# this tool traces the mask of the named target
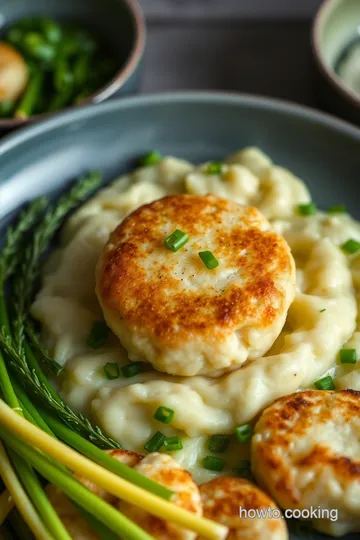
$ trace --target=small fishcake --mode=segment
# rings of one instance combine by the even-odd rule
[[[121,463],[129,467],[133,468],[143,459],[144,455],[134,452],[123,449],[114,449],[105,451],[109,455]],[[107,502],[113,505],[117,501],[117,497],[108,492],[104,489],[98,486],[92,481],[80,475],[74,474],[75,478],[80,482],[88,489],[101,498]]]
[[[257,209],[213,196],[176,195],[167,197],[141,207],[124,220],[111,235],[97,266],[97,293],[106,321],[128,352],[131,360],[142,360],[151,363],[155,369],[172,375],[189,376],[200,374],[215,376],[237,368],[245,362],[262,356],[271,346],[281,330],[295,293],[295,265],[288,246],[284,239],[270,230],[270,224]],[[164,240],[177,229],[189,235],[189,241],[175,253],[165,247]],[[211,251],[220,263],[215,269],[208,269],[197,254],[203,251]]]
[[[287,540],[288,536],[286,524],[279,509],[271,499],[262,491],[252,483],[244,479],[229,477],[220,477],[200,485],[200,493],[203,506],[203,516],[229,527],[228,540],[250,539],[255,540]]]
[[[199,516],[202,516],[202,507],[199,490],[190,473],[181,468],[171,457],[165,454],[156,453],[152,453],[142,459],[140,463],[133,468],[138,472],[160,484],[169,488],[175,493],[175,498],[173,502],[177,505]],[[152,515],[136,506],[130,504],[123,501],[119,500],[118,507],[121,512],[158,540],[195,540],[197,534],[191,531],[183,529],[176,525]]]
[[[340,536],[352,531],[360,532],[360,392],[348,390],[338,392],[309,390],[293,394],[279,399],[263,412],[255,428],[255,434],[252,440],[252,470],[259,484],[266,489],[282,508],[306,510],[301,517],[310,518],[315,528],[322,532],[336,536]],[[316,509],[323,511],[322,515],[308,515],[309,511]]]

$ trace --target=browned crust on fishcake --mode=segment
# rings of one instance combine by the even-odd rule
[[[239,517],[239,508],[246,510],[252,509],[256,510],[272,508],[277,509],[276,505],[268,496],[252,483],[245,479],[230,477],[220,477],[200,485],[200,493],[203,506],[203,513],[204,517],[228,526],[230,528],[229,537],[238,530],[247,529],[251,524],[251,520],[244,520]],[[281,519],[269,519],[266,528],[274,532],[278,530],[283,530],[283,524]]]
[[[202,515],[202,508],[199,490],[190,473],[178,466],[174,460],[168,455],[154,453],[149,456],[150,462],[144,461],[137,469],[140,473],[161,485],[165,486],[174,491],[175,496],[172,502],[180,507],[185,509],[197,515]],[[172,523],[152,515],[134,506],[120,501],[119,506],[120,511],[136,522],[142,528],[148,532],[155,538],[161,540],[174,540],[180,538],[184,538],[184,531]],[[162,461],[158,464],[157,459]]]
[[[284,453],[291,452],[291,446],[294,441],[294,437],[304,437],[313,424],[326,424],[340,414],[342,418],[342,425],[351,424],[355,419],[360,418],[360,392],[352,390],[334,391],[309,390],[295,393],[277,400],[268,408],[264,411],[255,429],[255,433],[266,433],[270,435],[260,442],[254,439],[253,450],[253,457],[257,465],[255,472],[261,466],[261,470],[267,470],[272,484],[271,491],[280,493],[281,497],[285,496],[294,504],[299,504],[301,496],[293,481],[290,468],[295,467],[301,476],[301,470],[305,472],[310,468],[320,473],[325,468],[332,469],[332,473],[340,483],[356,480],[360,481],[360,461],[336,454],[329,447],[318,444],[314,445],[310,453],[301,456],[296,462],[291,461],[289,466],[284,466],[283,457]]]
[[[106,450],[105,452],[118,461],[123,464],[128,466],[132,468],[139,464],[140,462],[145,456],[141,454],[123,449],[114,449],[110,450]],[[88,489],[107,502],[111,504],[115,504],[117,497],[111,494],[104,489],[100,487],[95,483],[87,478],[80,475],[74,474],[74,477]]]
[[[259,230],[259,225],[264,225],[264,218],[254,207],[245,208],[231,201],[211,196],[175,195],[143,206],[131,214],[112,234],[98,267],[97,286],[104,307],[115,310],[128,327],[145,330],[166,345],[175,346],[197,334],[210,339],[224,338],[237,328],[250,322],[253,328],[263,328],[270,326],[284,308],[284,292],[277,287],[274,280],[281,273],[294,274],[293,261],[285,239],[270,231]],[[176,222],[176,227],[188,233],[190,241],[183,249],[191,248],[191,239],[205,237],[208,230],[216,233],[214,250],[218,259],[242,271],[246,277],[246,282],[242,287],[233,285],[218,293],[210,286],[206,294],[202,291],[178,290],[179,280],[171,275],[171,270],[176,264],[176,255],[164,247],[164,224]],[[157,266],[153,279],[146,279],[146,272],[140,263],[156,250],[166,259]],[[227,230],[221,227],[224,215],[229,212],[239,216],[239,222]],[[195,252],[192,261],[195,272],[204,272],[204,266]],[[241,255],[243,249],[248,250],[248,255]]]

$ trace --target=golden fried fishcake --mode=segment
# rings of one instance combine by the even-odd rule
[[[169,456],[165,454],[153,453],[145,457],[134,469],[145,476],[172,490],[176,495],[173,502],[183,508],[200,516],[202,515],[202,507],[199,490],[189,473],[183,469]],[[196,537],[196,533],[181,528],[171,523],[158,518],[139,508],[123,501],[119,500],[118,504],[119,510],[151,535],[158,540],[194,540]]]
[[[283,326],[288,308],[295,294],[295,266],[288,246],[284,239],[271,231],[268,222],[256,208],[239,205],[231,201],[213,196],[174,195],[141,207],[124,220],[111,235],[98,264],[97,271],[97,293],[106,321],[128,352],[131,360],[145,360],[158,370],[175,375],[189,376],[200,374],[215,376],[238,367],[246,361],[262,356],[271,346]],[[164,240],[176,229],[188,234],[190,240],[175,253],[165,247]],[[219,266],[211,270],[206,268],[197,253],[211,250],[219,262]]]
[[[229,527],[229,533],[226,540],[241,540],[245,539],[260,540],[287,540],[288,536],[286,524],[280,511],[272,500],[254,484],[244,479],[229,477],[220,477],[200,485],[200,493],[203,506],[203,516]],[[244,511],[262,511],[265,517],[253,517],[252,513],[248,518]],[[269,514],[269,510],[275,512],[275,516]]]
[[[144,456],[140,454],[123,449],[115,449],[106,451],[106,452],[114,458],[125,465],[133,468],[142,460]],[[82,476],[74,474],[75,478],[80,482],[88,489],[103,499],[110,504],[115,504],[117,497],[111,494],[102,488],[98,486],[90,480]]]
[[[349,390],[339,392],[310,390],[293,394],[279,399],[263,412],[256,426],[252,442],[252,469],[257,480],[283,508],[295,509],[327,509],[329,515],[321,516],[301,516],[311,518],[314,526],[320,531],[337,536],[352,531],[360,531],[360,392]]]

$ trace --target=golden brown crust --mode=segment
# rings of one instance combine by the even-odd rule
[[[313,471],[312,479],[326,470],[328,476],[334,477],[343,486],[352,481],[360,482],[360,460],[348,456],[346,447],[341,451],[332,448],[332,441],[342,436],[339,431],[351,433],[351,429],[360,417],[360,393],[353,390],[345,390],[340,392],[309,390],[292,394],[276,400],[269,408],[264,411],[255,429],[255,433],[265,435],[260,439],[255,435],[253,442],[254,471],[261,483],[268,486],[274,496],[278,493],[279,502],[286,500],[289,505],[296,506],[302,502],[302,489],[294,479],[294,467],[298,477],[306,478],[309,470]],[[333,427],[332,435],[326,431],[322,442],[318,442],[313,436],[313,442],[307,446],[294,458],[293,450],[297,440],[304,440],[309,437],[309,433],[315,429],[319,432],[327,426]],[[284,455],[288,461],[284,465]]]
[[[192,478],[191,474],[180,467],[169,455],[156,453],[152,453],[147,456],[136,466],[136,470],[145,476],[170,489],[175,493],[174,503],[183,508],[198,515],[202,516],[202,508],[199,490]],[[190,531],[181,528],[169,522],[152,515],[145,511],[123,501],[119,501],[119,510],[135,522],[142,528],[158,540],[195,540],[196,534]]]
[[[255,540],[267,539],[271,538],[275,540],[286,539],[287,535],[286,527],[281,517],[275,518],[260,518],[257,524],[252,518],[239,517],[239,509],[248,510],[260,510],[267,511],[269,508],[278,510],[276,505],[268,496],[252,483],[245,479],[229,477],[221,477],[212,480],[200,486],[200,492],[203,505],[203,515],[207,518],[225,525],[229,527],[229,532],[227,540],[233,540],[243,538],[251,538]]]
[[[135,452],[130,451],[123,449],[114,449],[104,451],[120,462],[125,465],[132,468],[140,463],[144,456]],[[111,494],[102,488],[98,486],[90,480],[80,475],[74,474],[74,477],[80,482],[88,489],[98,496],[103,499],[110,504],[115,504],[117,497]]]
[[[280,237],[267,229],[267,222],[255,208],[241,206],[227,200],[209,196],[178,195],[167,197],[138,209],[125,220],[112,234],[98,269],[97,288],[104,306],[117,312],[126,326],[142,330],[153,336],[164,345],[171,347],[179,345],[199,334],[204,338],[220,340],[232,333],[238,327],[250,321],[253,328],[269,327],[283,308],[284,292],[276,283],[277,276],[282,273],[294,275],[293,263],[287,243]],[[204,266],[197,254],[201,249],[201,240],[211,231],[214,251],[218,260],[247,277],[242,285],[225,286],[221,291],[209,286],[206,295],[203,291],[179,289],[180,277],[174,275],[178,256],[165,248],[166,227],[168,223],[175,223],[176,227],[189,235],[190,241],[183,249],[194,249],[194,254],[189,262],[196,273],[204,272]],[[149,280],[143,261],[158,253],[161,257]],[[222,224],[232,214],[234,225],[224,228]]]

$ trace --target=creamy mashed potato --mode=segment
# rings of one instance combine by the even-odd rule
[[[66,366],[59,390],[67,402],[75,408],[87,412],[111,436],[117,439],[128,449],[142,452],[144,445],[157,430],[167,435],[179,435],[183,441],[183,449],[171,454],[181,466],[191,471],[197,481],[202,482],[219,475],[228,475],[239,460],[249,458],[249,447],[238,443],[232,435],[229,450],[223,456],[226,465],[221,473],[205,470],[202,465],[203,457],[208,454],[208,437],[214,434],[233,434],[237,426],[251,421],[276,399],[301,389],[311,387],[315,381],[328,374],[333,375],[338,388],[352,388],[360,390],[360,363],[341,365],[337,362],[341,347],[355,348],[360,359],[360,329],[358,317],[360,286],[360,259],[356,255],[346,255],[339,247],[350,238],[360,241],[360,225],[346,214],[330,214],[319,211],[313,215],[299,217],[296,205],[309,203],[311,197],[304,183],[288,171],[272,163],[271,159],[255,148],[250,148],[228,157],[218,174],[208,174],[208,165],[194,166],[187,162],[173,158],[164,158],[157,165],[141,168],[121,178],[97,194],[76,212],[65,225],[60,246],[47,263],[41,289],[32,307],[32,314],[43,323],[45,341],[58,361]],[[86,344],[93,322],[103,318],[95,293],[95,266],[110,234],[127,215],[140,206],[176,192],[198,195],[209,193],[243,204],[255,206],[267,217],[274,232],[284,236],[290,247],[296,263],[297,290],[280,335],[263,355],[233,372],[214,378],[199,375],[188,377],[166,375],[150,369],[130,378],[107,379],[103,370],[104,364],[117,362],[120,367],[129,363],[128,355],[111,332],[104,346],[94,350]],[[158,406],[170,407],[175,413],[171,425],[164,425],[153,418]]]

